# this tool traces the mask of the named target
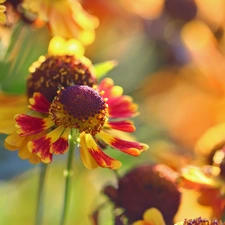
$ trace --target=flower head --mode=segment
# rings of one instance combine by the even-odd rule
[[[53,154],[62,154],[66,152],[69,146],[68,141],[71,131],[76,131],[77,134],[74,140],[79,142],[81,159],[87,168],[94,168],[98,166],[115,169],[121,166],[120,162],[112,158],[104,153],[99,146],[103,143],[130,155],[137,156],[149,147],[144,144],[132,141],[127,141],[119,138],[116,134],[115,130],[126,132],[133,132],[135,129],[133,123],[125,118],[131,117],[137,114],[137,105],[133,103],[132,99],[128,96],[122,96],[122,88],[114,85],[111,79],[105,78],[96,90],[88,86],[82,85],[76,85],[69,87],[60,89],[57,95],[52,102],[47,99],[39,92],[35,92],[33,96],[30,100],[29,108],[33,111],[33,115],[21,114],[15,115],[18,137],[25,137],[29,140],[27,144],[28,154],[32,153],[37,155],[43,163],[51,163]]]
[[[27,10],[37,14],[38,18],[48,23],[48,24],[53,35],[59,35],[67,39],[74,38],[78,39],[82,44],[87,45],[93,42],[95,37],[95,29],[98,25],[98,20],[96,17],[92,16],[85,11],[77,0],[62,0],[58,1],[44,0],[23,0],[23,7]]]
[[[30,73],[27,79],[27,92],[28,98],[31,98],[35,92],[39,92],[43,94],[49,101],[53,100],[59,88],[66,87],[74,85],[87,85],[91,87],[94,87],[97,81],[95,74],[94,69],[89,59],[83,56],[84,50],[81,44],[72,38],[68,41],[58,36],[54,36],[49,44],[48,54],[46,56],[42,56],[35,62],[30,66],[29,71]]]
[[[44,97],[39,102],[39,107],[45,104],[46,101],[52,101],[57,94],[58,88],[64,88],[75,85],[86,85],[96,89],[96,82],[97,82],[94,69],[90,60],[83,56],[84,50],[82,45],[76,39],[71,39],[67,41],[59,36],[54,36],[49,44],[48,54],[46,56],[42,56],[30,66],[29,71],[30,73],[27,79],[27,88],[26,95],[20,96],[12,96],[2,93],[0,96],[1,102],[4,102],[4,107],[1,107],[0,112],[0,118],[2,122],[0,124],[0,132],[2,133],[9,134],[5,141],[5,147],[10,150],[19,150],[18,154],[23,160],[28,158],[31,163],[36,163],[40,162],[40,158],[35,154],[28,151],[27,144],[32,138],[39,137],[41,134],[31,137],[22,137],[18,138],[18,134],[16,132],[14,116],[19,113],[29,113],[27,107],[27,100],[32,97],[34,93],[41,92]],[[40,118],[44,116],[39,113],[35,113]],[[34,104],[31,99],[31,104]]]
[[[124,211],[124,215],[128,218],[129,224],[142,219],[142,217],[146,210],[153,208],[157,208],[162,214],[166,224],[171,225],[173,224],[173,219],[179,207],[180,203],[181,194],[177,187],[175,183],[176,173],[171,169],[165,165],[161,164],[152,165],[150,164],[145,164],[137,167],[133,169],[127,173],[119,180],[117,189],[111,186],[107,186],[104,190],[104,192],[116,206],[122,208]],[[142,225],[147,223],[142,223]]]
[[[225,223],[221,221],[215,220],[217,219],[213,220],[204,219],[200,217],[199,218],[193,219],[185,219],[184,221],[176,223],[175,225],[225,225]]]
[[[6,7],[2,5],[0,5],[0,23],[5,23],[6,21],[6,15],[3,13],[6,11]],[[0,0],[0,4],[5,2],[5,0]]]

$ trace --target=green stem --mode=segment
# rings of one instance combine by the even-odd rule
[[[74,140],[75,140],[73,136],[72,131],[71,132],[69,147],[67,163],[67,167],[65,171],[64,170],[64,175],[66,178],[65,183],[64,200],[63,205],[63,209],[61,218],[60,225],[64,225],[65,223],[68,212],[69,206],[69,200],[71,188],[71,185],[72,179],[71,179],[73,174],[72,170],[72,166],[74,154],[75,144]]]
[[[47,168],[47,164],[45,164],[41,163],[40,168],[39,186],[38,189],[38,199],[37,203],[36,216],[35,225],[41,225],[43,217],[43,208],[44,192],[44,186],[46,174]]]

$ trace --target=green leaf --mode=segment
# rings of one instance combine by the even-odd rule
[[[26,89],[26,79],[29,73],[28,69],[34,61],[37,61],[40,56],[47,54],[48,44],[50,39],[50,35],[47,27],[38,28],[38,29],[32,26],[21,21],[20,20],[14,28],[10,42],[10,44],[6,52],[4,59],[0,63],[1,68],[0,69],[0,86],[3,91],[18,94],[24,93]]]
[[[118,64],[116,60],[111,60],[107,61],[100,63],[94,65],[94,66],[96,73],[97,78],[99,79],[105,75],[114,68]]]

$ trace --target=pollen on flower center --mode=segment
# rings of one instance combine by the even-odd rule
[[[91,65],[88,65],[80,60],[76,59],[74,55],[58,55],[54,56],[46,56],[48,57],[41,56],[37,62],[33,63],[31,67],[29,68],[30,72],[27,82],[27,93],[28,97],[32,97],[34,92],[39,92],[43,94],[50,102],[53,100],[56,95],[57,91],[59,87],[64,87],[64,88],[75,85],[86,85],[92,87],[96,84],[96,78],[92,70]]]
[[[58,91],[58,96],[55,97],[50,107],[50,115],[57,126],[62,125],[65,127],[77,128],[81,132],[89,133],[94,135],[100,131],[105,122],[107,118],[108,109],[108,105],[106,103],[104,98],[98,93],[93,89],[87,86],[81,85],[77,85],[66,88],[66,89],[62,88],[62,89]]]

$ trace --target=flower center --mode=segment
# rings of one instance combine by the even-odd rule
[[[58,91],[58,96],[55,97],[50,107],[50,115],[57,126],[63,125],[65,127],[78,128],[80,133],[82,132],[89,133],[93,135],[97,134],[101,129],[107,119],[108,106],[102,96],[93,89],[87,86],[80,85],[77,85],[66,88],[66,89],[62,88],[62,89]]]
[[[58,87],[64,87],[64,88],[75,85],[86,85],[92,88],[97,82],[91,66],[85,64],[71,55],[65,55],[63,56],[51,56],[43,57],[45,56],[40,57],[38,61],[34,63],[30,68],[30,74],[27,81],[27,93],[29,98],[32,97],[34,92],[39,92],[43,94],[50,102],[53,100],[57,93]]]

